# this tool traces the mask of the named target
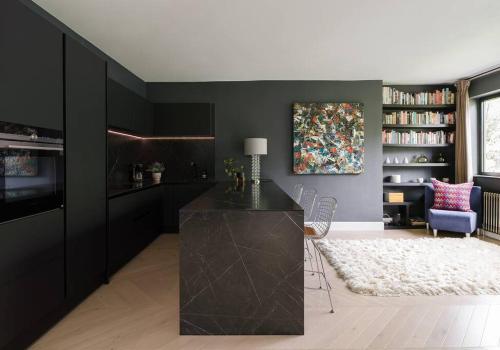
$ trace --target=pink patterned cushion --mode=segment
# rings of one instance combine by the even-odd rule
[[[449,184],[436,180],[432,180],[435,192],[433,209],[460,211],[466,212],[471,211],[470,204],[470,196],[473,185],[473,182],[458,184]]]

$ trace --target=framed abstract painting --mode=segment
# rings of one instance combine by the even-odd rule
[[[364,119],[362,103],[294,103],[293,108],[293,173],[298,174],[361,174],[364,170]]]

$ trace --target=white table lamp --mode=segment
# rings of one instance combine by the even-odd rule
[[[252,157],[252,171],[251,178],[254,183],[260,183],[260,155],[267,155],[267,138],[246,138],[244,141],[244,154]]]

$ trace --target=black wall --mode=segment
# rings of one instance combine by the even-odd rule
[[[474,174],[478,174],[480,170],[480,139],[481,127],[480,122],[481,118],[480,109],[480,98],[486,96],[500,92],[500,72],[497,72],[478,79],[472,80],[469,90],[469,94],[471,99],[470,104],[470,112],[472,131],[472,157]],[[475,176],[474,180],[475,184],[482,187],[483,191],[500,192],[500,178],[488,176]]]
[[[108,65],[108,76],[144,97],[146,94],[146,84],[138,77],[124,67],[115,60],[103,52],[67,26],[30,0],[18,0],[22,3],[36,13],[47,20],[64,33],[80,43],[102,59],[106,61]]]
[[[250,161],[243,157],[243,140],[247,137],[268,137],[268,155],[262,158],[262,176],[273,180],[286,191],[291,192],[294,184],[301,182],[308,187],[316,187],[320,195],[334,195],[339,201],[336,221],[381,221],[382,213],[382,148],[381,143],[382,81],[255,81],[251,82],[165,83],[147,83],[148,98],[153,102],[205,102],[214,103],[216,112],[215,171],[217,180],[225,179],[223,168],[223,158],[234,157],[243,161],[246,167],[246,175],[250,176]],[[366,123],[365,134],[366,141],[365,172],[360,175],[340,175],[335,176],[315,175],[292,175],[292,103],[309,101],[330,102],[364,102]]]

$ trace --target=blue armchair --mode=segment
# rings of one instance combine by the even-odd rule
[[[477,186],[473,186],[470,199],[471,212],[452,211],[444,210],[432,209],[434,202],[434,189],[432,185],[428,185],[425,189],[425,218],[427,229],[432,228],[435,237],[437,236],[438,230],[442,230],[456,232],[465,233],[467,238],[481,225],[482,219],[482,202],[481,187]]]

